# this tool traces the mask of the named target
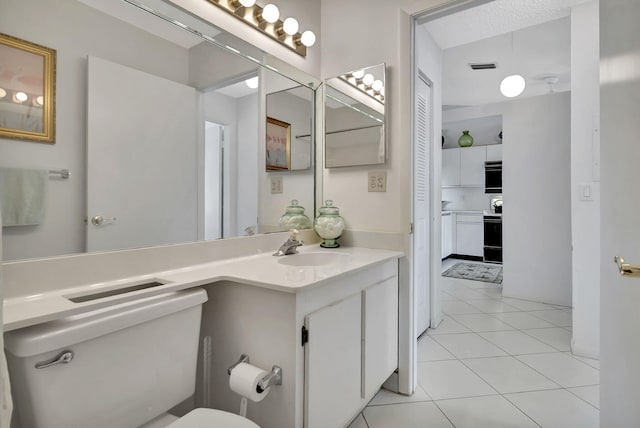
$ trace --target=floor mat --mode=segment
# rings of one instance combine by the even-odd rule
[[[502,266],[489,266],[485,265],[461,262],[456,264],[441,274],[444,276],[492,283],[501,284],[503,279],[503,271]]]

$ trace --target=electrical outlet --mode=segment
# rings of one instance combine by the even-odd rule
[[[368,172],[368,192],[386,192],[386,171],[375,171],[373,172]]]
[[[283,183],[282,176],[273,176],[270,178],[270,182],[271,194],[279,194],[283,193]]]

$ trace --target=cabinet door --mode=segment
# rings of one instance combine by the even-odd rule
[[[364,344],[365,348],[364,359],[364,396],[367,400],[372,398],[387,378],[394,372],[398,365],[398,278],[397,276],[363,290],[364,308]]]
[[[442,151],[442,186],[449,186],[460,185],[460,167],[461,169],[460,157],[461,149],[447,149]]]
[[[456,238],[456,253],[462,255],[476,256],[483,257],[483,243],[484,235],[482,222],[476,223],[457,223]]]
[[[442,242],[441,253],[441,257],[443,259],[453,253],[453,227],[452,214],[448,215],[443,215],[442,217],[441,244]]]
[[[469,147],[460,149],[460,184],[468,186],[484,186],[484,164],[486,160],[486,146],[478,146],[476,147]]]
[[[494,145],[490,145],[486,146],[486,160],[489,161],[502,161],[502,144],[496,144]]]
[[[362,312],[361,295],[360,293],[308,315],[305,319],[305,325],[308,330],[309,340],[305,347],[305,380],[306,384],[305,407],[306,428],[344,428],[361,406],[362,330]]]

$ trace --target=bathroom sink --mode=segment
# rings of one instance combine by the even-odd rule
[[[337,252],[308,252],[306,253],[294,254],[292,255],[284,256],[277,262],[284,265],[305,267],[314,266],[322,266],[332,264],[348,262],[348,254]]]

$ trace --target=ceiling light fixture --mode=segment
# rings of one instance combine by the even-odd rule
[[[520,95],[524,90],[526,86],[525,79],[520,75],[516,74],[505,77],[502,81],[500,85],[500,90],[503,96],[510,98],[516,97]]]
[[[313,32],[308,30],[303,32],[302,34],[298,32],[300,26],[297,20],[293,17],[289,17],[283,21],[280,18],[280,11],[276,4],[270,3],[262,7],[257,4],[255,0],[207,0],[212,4],[241,20],[261,32],[276,40],[293,51],[306,58],[307,49],[315,44],[316,40],[316,36]]]

